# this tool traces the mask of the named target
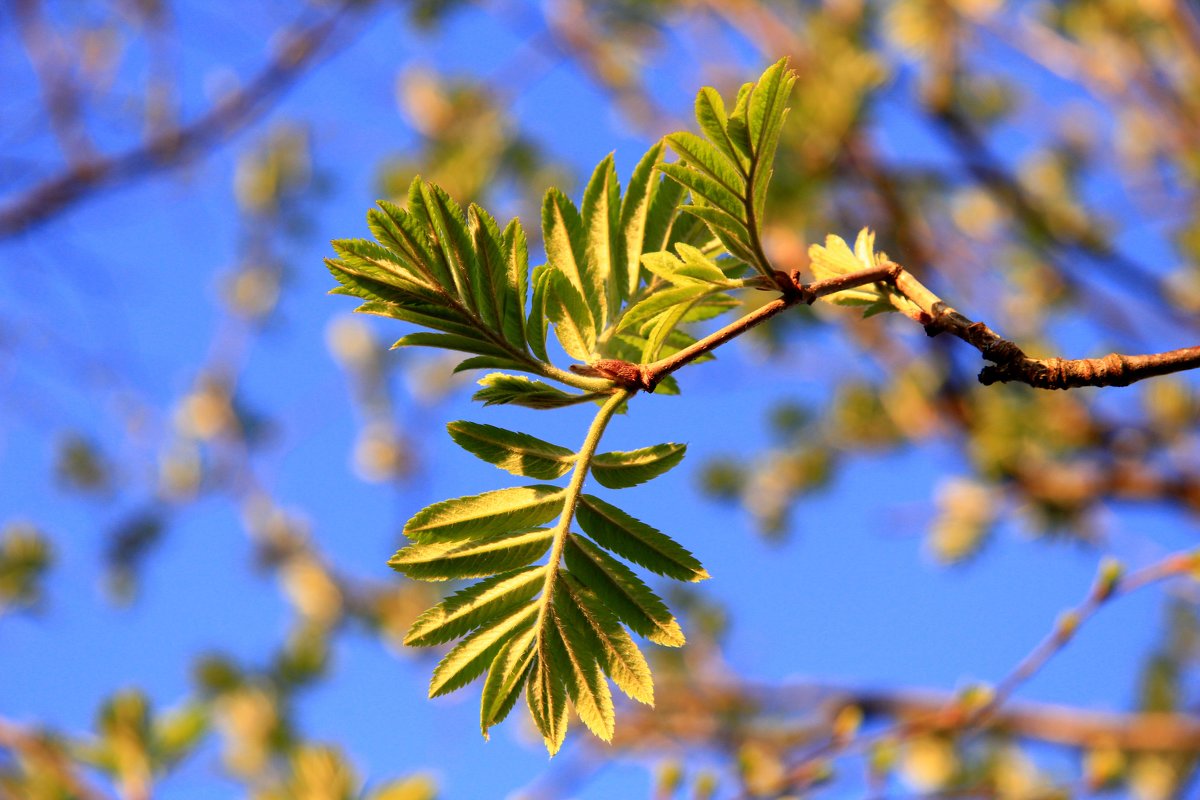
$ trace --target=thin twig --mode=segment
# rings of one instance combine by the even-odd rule
[[[118,185],[180,164],[202,153],[205,148],[225,140],[255,120],[264,112],[268,102],[282,94],[318,56],[344,16],[369,5],[355,0],[344,0],[319,21],[285,31],[280,51],[241,89],[217,103],[204,114],[189,124],[160,133],[126,152],[83,161],[26,190],[0,208],[0,239],[26,231],[42,223],[101,189]]]

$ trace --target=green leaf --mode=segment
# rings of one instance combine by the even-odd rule
[[[656,168],[664,153],[664,146],[661,142],[655,144],[643,157],[634,169],[620,209],[620,228],[624,250],[624,273],[618,273],[616,277],[621,298],[626,300],[638,287],[641,255],[647,251],[644,247],[652,201],[662,181],[656,174]],[[682,196],[682,186],[678,190]]]
[[[569,449],[549,443],[527,434],[516,432],[493,426],[465,421],[454,421],[447,425],[451,438],[463,448],[485,461],[514,474],[544,480],[551,480],[560,477],[569,471],[575,460],[575,453]]]
[[[680,163],[659,165],[660,171],[685,187],[690,191],[697,205],[708,204],[721,210],[738,220],[745,220],[745,209],[740,197],[707,175]]]
[[[634,632],[660,645],[678,647],[685,643],[685,637],[678,623],[662,600],[626,566],[606,553],[585,537],[573,534],[568,537],[564,550],[565,560],[571,573],[599,597],[610,610]]]
[[[528,298],[528,280],[529,276],[528,247],[525,233],[518,219],[513,219],[506,227],[502,236],[506,273],[506,285],[503,324],[506,340],[523,342],[527,340],[525,331],[526,325],[525,310]],[[543,350],[545,337],[542,336]]]
[[[435,241],[435,246],[449,269],[458,296],[468,308],[479,311],[471,281],[479,276],[479,267],[471,243],[471,239],[462,210],[444,190],[432,183],[422,183],[420,189]]]
[[[570,199],[558,190],[551,188],[545,195],[542,213],[543,234],[548,263],[557,271],[561,273],[587,303],[593,320],[601,320],[606,316],[603,304],[604,293],[595,290],[601,285],[592,273],[586,257],[586,236],[581,215]],[[547,313],[552,312],[548,303]]]
[[[568,572],[562,572],[556,586],[555,606],[561,618],[573,629],[587,632],[591,641],[589,647],[596,655],[603,670],[628,697],[653,707],[653,683],[650,669],[643,655],[617,618],[594,593]]]
[[[416,514],[405,526],[403,533],[414,541],[422,543],[459,541],[492,534],[526,530],[554,519],[560,513],[564,490],[547,484],[504,489],[434,503]]]
[[[413,623],[404,640],[404,644],[411,646],[430,646],[450,641],[532,599],[543,584],[546,566],[538,565],[506,572],[482,580],[457,592],[425,612]]]
[[[431,260],[428,237],[415,220],[403,210],[385,201],[378,201],[379,208],[369,210],[367,214],[368,226],[375,238],[396,255],[399,262],[415,281],[429,285],[438,285],[428,266]]]
[[[541,556],[548,550],[553,539],[553,530],[540,528],[527,531],[506,532],[482,536],[465,542],[447,541],[414,544],[397,551],[389,561],[389,566],[411,578],[427,581],[480,577],[508,571],[527,565]]]
[[[478,332],[452,310],[414,301],[403,306],[394,302],[379,300],[368,300],[355,309],[355,313],[370,314],[406,322],[463,337],[478,336]],[[527,368],[528,364],[521,367]]]
[[[687,244],[681,243],[676,245],[677,257],[668,252],[651,253],[643,256],[643,264],[654,274],[675,285],[716,284],[723,287],[732,285],[723,271],[699,250]]]
[[[681,303],[692,303],[713,291],[712,287],[696,284],[690,284],[658,290],[625,310],[616,328],[618,332],[632,328],[638,330],[662,313]]]
[[[587,272],[591,279],[590,291],[601,298],[600,313],[597,319],[597,328],[604,329],[611,311],[619,306],[621,298],[619,285],[622,280],[619,276],[625,271],[625,252],[621,244],[620,214],[621,210],[620,189],[613,158],[610,153],[596,168],[585,190],[582,203],[582,224],[585,235]]]
[[[507,359],[511,359],[511,354],[501,347],[477,335],[473,337],[462,335],[445,334],[424,332],[415,332],[400,338],[392,345],[392,349],[414,346],[422,346],[453,350]]]
[[[436,249],[430,237],[433,227],[424,203],[421,178],[415,177],[409,186],[407,212],[386,201],[379,201],[379,207],[395,225],[398,235],[402,236],[420,271],[427,276],[431,284],[451,290],[455,285],[450,269]]]
[[[744,175],[749,162],[736,148],[727,130],[727,116],[723,101],[719,93],[711,87],[704,87],[697,95],[695,103],[695,114],[700,127],[707,139],[720,149],[739,170]]]
[[[665,140],[680,158],[682,162],[710,178],[734,196],[740,198],[745,196],[746,180],[739,171],[740,165],[732,161],[713,144],[689,132],[679,132],[667,136]]]
[[[616,489],[631,487],[651,480],[666,472],[678,464],[683,458],[686,451],[686,444],[664,443],[653,446],[625,452],[620,451],[598,454],[592,460],[591,473],[599,483],[607,488]]]
[[[741,261],[751,264],[757,263],[750,242],[749,230],[746,223],[717,208],[691,205],[680,208],[687,215],[703,221],[706,226],[730,254]]]
[[[533,289],[531,306],[526,325],[526,331],[530,350],[543,362],[549,362],[546,344],[548,329],[548,319],[546,313],[546,293],[550,275],[553,271],[549,264],[544,264],[534,269],[532,273],[532,281]]]
[[[517,376],[500,373],[492,373],[481,378],[478,383],[484,387],[473,395],[472,399],[482,402],[486,405],[497,405],[508,404],[538,409],[559,408],[591,401],[600,396],[594,393],[578,394],[568,393],[548,384],[522,376]]]
[[[493,369],[500,369],[522,371],[532,371],[529,362],[518,361],[512,358],[499,356],[475,356],[461,361],[452,369],[452,373],[459,373],[472,370]]]
[[[458,689],[475,679],[484,671],[504,644],[514,637],[523,633],[532,626],[537,613],[538,604],[530,604],[477,630],[464,639],[445,656],[434,669],[429,689],[429,697],[433,698]]]
[[[358,265],[351,265],[345,258],[338,260],[326,259],[326,265],[340,286],[330,292],[358,297],[368,301],[377,300],[405,307],[444,308],[444,317],[465,321],[458,313],[448,306],[446,300],[432,291],[413,283],[406,283],[370,264],[365,270]]]
[[[692,554],[668,536],[595,496],[583,494],[576,509],[576,517],[581,528],[598,544],[658,574],[684,581],[700,581],[710,577]]]
[[[530,627],[527,631],[512,638],[499,650],[489,667],[481,697],[481,729],[486,740],[490,727],[499,723],[506,717],[515,704],[534,660],[533,642],[536,636],[536,628]]]
[[[546,314],[555,323],[555,333],[564,351],[574,359],[586,363],[593,359],[597,332],[596,321],[585,299],[562,273],[556,271],[549,274],[546,290]]]
[[[506,340],[516,348],[524,350],[524,338],[509,339],[504,330],[504,314],[507,309],[515,307],[516,303],[506,296],[509,289],[501,234],[495,221],[487,212],[473,202],[467,210],[467,226],[475,256],[473,262],[475,269],[471,277],[474,300],[482,321],[488,327],[497,332],[504,332]]]
[[[538,637],[526,689],[526,699],[534,722],[540,733],[551,756],[557,753],[563,743],[568,726],[567,705],[567,694],[562,681],[555,672],[550,662],[549,645],[549,636],[543,635]]]
[[[611,695],[594,647],[594,637],[589,636],[585,621],[575,624],[577,619],[564,619],[563,615],[575,610],[569,594],[562,586],[562,581],[556,581],[552,608],[549,613],[551,629],[542,634],[550,637],[549,649],[555,666],[563,677],[568,693],[581,720],[600,739],[610,742],[614,731],[615,717]]]

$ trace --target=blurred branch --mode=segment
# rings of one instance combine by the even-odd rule
[[[360,0],[342,0],[319,21],[291,26],[281,33],[278,51],[255,76],[240,89],[216,103],[205,113],[191,123],[159,133],[126,152],[85,160],[9,199],[0,209],[0,239],[24,232],[41,224],[102,189],[114,187],[179,165],[224,141],[259,118],[269,106],[311,66],[331,38],[341,20],[352,12],[368,5]],[[32,5],[36,0],[21,0],[20,5]],[[50,102],[52,117],[55,103]]]
[[[70,796],[78,800],[109,800],[109,796],[88,784],[77,772],[72,760],[50,739],[44,735],[36,733],[6,719],[0,718],[0,749],[6,749],[24,758],[45,768],[70,792]],[[4,789],[0,785],[0,793]]]

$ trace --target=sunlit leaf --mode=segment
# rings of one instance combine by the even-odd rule
[[[527,434],[510,431],[498,427],[465,421],[456,421],[448,424],[448,430],[453,440],[462,447],[483,460],[511,473],[544,480],[550,480],[560,477],[569,471],[575,460],[575,453],[569,449],[549,443]]]
[[[632,487],[650,480],[666,472],[678,464],[684,456],[687,445],[671,443],[666,443],[626,452],[617,451],[595,455],[592,462],[591,473],[601,485],[613,489]]]
[[[598,544],[656,573],[684,581],[697,581],[707,579],[709,575],[691,553],[665,534],[595,496],[583,494],[576,510],[576,516],[580,526]]]
[[[480,536],[464,542],[454,541],[442,541],[414,544],[401,549],[388,562],[391,567],[411,578],[430,581],[487,576],[525,566],[541,556],[549,549],[553,536],[550,529],[536,529],[529,531],[506,532]]]
[[[430,698],[451,692],[469,683],[481,674],[504,644],[533,625],[537,612],[537,604],[530,604],[477,630],[465,638],[444,657],[435,668],[429,688]]]
[[[407,646],[428,646],[450,641],[466,633],[489,619],[505,614],[510,610],[529,601],[536,595],[544,580],[545,566],[530,566],[487,578],[461,590],[425,612],[413,623],[404,640]]]
[[[415,542],[452,542],[493,534],[525,530],[547,522],[559,515],[564,489],[546,484],[504,489],[434,503],[413,516],[405,526],[403,533]]]

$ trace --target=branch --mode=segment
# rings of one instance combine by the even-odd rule
[[[30,730],[0,717],[0,748],[19,754],[30,762],[39,763],[49,772],[78,800],[108,800],[108,795],[88,784],[84,778],[78,774],[76,766],[48,736]]]
[[[210,146],[225,140],[254,121],[263,113],[268,102],[283,93],[315,59],[343,17],[357,8],[368,5],[357,0],[342,0],[332,11],[320,21],[284,31],[284,44],[276,55],[241,89],[219,102],[190,124],[163,132],[126,152],[83,161],[32,187],[0,207],[0,239],[32,229],[103,188],[116,186],[181,164]]]

